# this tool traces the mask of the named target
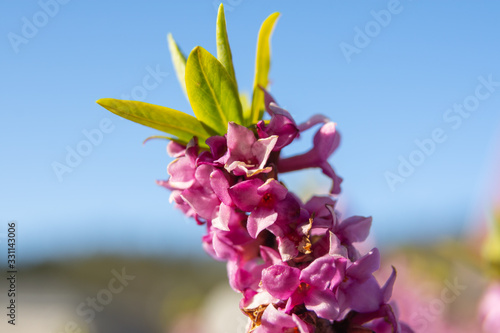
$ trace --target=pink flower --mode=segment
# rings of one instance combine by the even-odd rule
[[[215,162],[223,163],[226,170],[238,176],[245,175],[249,177],[262,172],[267,173],[271,171],[271,167],[266,167],[267,160],[277,141],[277,136],[271,136],[267,138],[257,140],[253,132],[245,127],[237,124],[229,121],[227,137],[227,153]]]
[[[373,274],[380,267],[380,256],[379,252],[376,248],[346,268],[345,274],[338,288],[337,295],[342,309],[349,308],[358,312],[365,313],[375,311],[381,306],[389,301],[396,275],[395,269],[384,286],[380,288]]]
[[[341,178],[337,176],[327,160],[338,146],[340,138],[333,123],[318,114],[299,127],[287,111],[278,107],[266,91],[266,108],[271,116],[269,123],[262,121],[256,125],[256,134],[249,128],[230,122],[226,136],[213,136],[206,140],[209,150],[200,151],[195,137],[186,147],[175,143],[169,144],[167,151],[176,158],[168,167],[169,180],[157,182],[172,191],[171,199],[186,215],[194,217],[198,223],[206,225],[207,232],[202,239],[204,250],[217,260],[226,261],[230,286],[243,295],[239,306],[252,320],[251,332],[337,332],[373,329],[377,331],[412,332],[409,328],[401,323],[389,302],[396,275],[394,271],[384,286],[380,287],[373,274],[380,266],[380,256],[377,248],[361,258],[355,244],[368,238],[372,217],[355,216],[342,220],[334,209],[336,202],[330,196],[313,197],[305,204],[278,180],[280,173],[312,167],[319,168],[333,180],[332,193],[339,194]],[[279,159],[280,151],[296,139],[301,131],[322,123],[313,140],[314,146],[309,152],[294,157]]]
[[[285,312],[290,313],[296,305],[304,304],[305,308],[316,313],[317,316],[332,321],[338,318],[339,312],[339,306],[331,285],[332,277],[336,275],[335,257],[325,256],[314,261],[307,267],[301,271],[300,269],[286,265],[274,265],[267,268],[262,272],[262,287],[273,296],[282,300],[287,301]]]
[[[327,160],[332,153],[336,150],[340,142],[340,136],[335,128],[335,123],[329,122],[324,124],[316,134],[313,141],[313,147],[310,151],[303,154],[279,160],[278,165],[279,172],[287,172],[299,170],[307,168],[321,168],[322,172],[333,180],[333,184],[331,190],[332,194],[340,194],[340,185],[342,181],[342,178],[338,177],[333,169]]]
[[[307,324],[303,321],[295,314],[289,315],[277,309],[271,304],[265,310],[262,315],[261,321],[261,325],[251,332],[256,333],[279,333],[277,332],[286,333],[307,333],[314,332],[309,329]]]
[[[267,126],[264,121],[260,121],[257,125],[257,132],[260,138],[266,138],[275,135],[278,137],[277,141],[272,151],[279,151],[284,147],[290,144],[299,134],[299,130],[295,122],[289,112],[279,107],[276,103],[271,95],[267,91],[263,89],[265,96],[265,103],[267,112],[272,116]]]
[[[278,213],[276,208],[279,203],[285,199],[288,192],[286,188],[278,182],[271,178],[265,182],[259,179],[254,179],[243,181],[233,186],[229,189],[229,193],[235,205],[243,211],[250,212],[247,224],[247,228],[250,235],[255,238],[260,232],[274,223],[278,217]]]

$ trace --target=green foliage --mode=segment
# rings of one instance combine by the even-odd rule
[[[232,60],[232,56],[227,33],[226,26],[223,4],[221,4],[219,8],[217,20],[216,30],[217,52],[217,58],[221,63],[227,71],[229,75],[234,81],[237,90],[237,83]]]
[[[185,78],[188,95],[191,105],[196,116],[211,135],[222,135],[226,133],[229,120],[237,123],[242,124],[242,109],[237,90],[234,82],[222,64],[206,50],[199,46],[194,48],[187,60]]]
[[[173,38],[172,34],[169,33],[167,37],[168,43],[174,69],[179,82],[182,89],[187,98],[187,92],[184,78],[185,76],[186,58]]]
[[[262,119],[264,110],[264,94],[259,87],[267,88],[269,82],[268,77],[270,66],[270,37],[280,13],[273,13],[264,21],[260,29],[258,38],[252,101],[250,102],[246,94],[239,93],[232,58],[226,27],[224,8],[222,3],[219,8],[216,25],[217,59],[199,45],[192,50],[187,59],[172,36],[168,34],[167,38],[174,69],[182,89],[188,98],[196,118],[177,110],[141,102],[120,100],[107,98],[98,100],[97,103],[112,112],[127,119],[169,134],[169,136],[155,135],[149,138],[160,138],[172,140],[185,145],[196,135],[201,148],[208,148],[204,140],[213,135],[224,135],[227,131],[228,122],[231,121],[248,127],[255,124]]]
[[[186,145],[192,137],[197,136],[200,143],[204,143],[209,136],[200,122],[194,117],[179,111],[165,107],[137,101],[120,100],[108,98],[97,100],[98,104],[110,111],[122,117],[140,124],[168,133],[175,136],[174,140]]]
[[[256,56],[255,73],[253,90],[252,107],[250,123],[255,123],[262,119],[264,110],[264,92],[258,87],[267,88],[269,80],[268,81],[268,76],[270,68],[271,56],[271,52],[270,39],[276,22],[279,16],[279,13],[273,13],[264,21],[260,29],[258,39]]]

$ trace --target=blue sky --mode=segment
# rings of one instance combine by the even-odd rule
[[[275,10],[282,13],[273,37],[272,50],[271,91],[281,105],[290,110],[300,123],[315,113],[323,113],[338,123],[343,142],[330,160],[344,180],[341,203],[351,214],[374,215],[373,231],[382,246],[411,241],[416,242],[459,234],[470,228],[471,219],[486,209],[497,180],[493,162],[499,146],[500,108],[500,56],[498,3],[486,2],[377,1],[359,2],[310,1],[306,2],[225,0],[228,30],[240,90],[252,89],[256,37],[261,22]],[[1,38],[0,123],[1,153],[0,234],[6,231],[7,221],[18,220],[20,258],[26,262],[104,252],[165,255],[201,255],[200,238],[204,230],[174,210],[168,202],[169,192],[156,186],[153,180],[166,178],[166,167],[170,160],[165,154],[165,142],[158,141],[142,146],[143,139],[158,132],[116,117],[96,104],[97,98],[134,96],[148,102],[191,112],[174,75],[165,37],[170,31],[186,54],[197,44],[215,53],[215,24],[217,3],[210,1],[120,1],[70,1],[64,4],[43,1],[1,2]],[[314,184],[325,190],[327,181],[317,170],[286,177],[287,184],[299,190]],[[64,164],[69,150],[92,149],[59,180],[53,168],[54,162]],[[103,120],[109,128],[95,146],[84,147],[85,131],[97,130]],[[415,140],[428,142],[437,129],[440,140],[427,154],[419,153]],[[411,155],[419,165],[399,176],[400,156],[409,161]],[[311,137],[306,135],[288,155],[308,149]],[[386,179],[387,171],[402,178],[391,188]],[[156,79],[145,89],[144,78],[156,71]],[[470,111],[453,111],[454,104],[467,104]]]

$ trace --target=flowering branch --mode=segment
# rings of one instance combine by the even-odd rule
[[[373,274],[380,266],[380,254],[376,248],[362,256],[354,244],[364,241],[368,236],[372,220],[368,217],[354,216],[343,220],[335,209],[336,199],[332,196],[340,193],[341,178],[336,175],[328,160],[341,142],[335,124],[322,115],[316,115],[303,124],[297,125],[289,112],[281,108],[266,90],[270,59],[270,36],[278,15],[273,13],[264,23],[259,34],[254,92],[251,106],[243,107],[238,93],[221,4],[217,21],[218,60],[200,47],[196,47],[186,59],[170,35],[169,42],[177,72],[186,74],[180,84],[185,88],[196,118],[188,116],[178,111],[137,102],[106,99],[97,102],[111,111],[142,124],[165,131],[173,136],[167,150],[175,159],[168,167],[169,179],[157,182],[171,191],[171,200],[177,208],[207,228],[202,240],[205,251],[215,259],[226,262],[230,286],[242,295],[240,308],[249,318],[248,332],[411,332],[410,328],[399,321],[390,299],[396,276],[395,269],[384,285],[380,286]],[[281,173],[317,167],[332,180],[331,195],[314,197],[304,203],[280,181]],[[284,158],[280,156],[281,150],[294,142],[302,131],[318,126],[311,150],[301,155]],[[262,120],[264,109],[270,115],[270,120]]]

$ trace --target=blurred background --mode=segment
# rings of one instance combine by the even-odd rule
[[[121,1],[31,0],[0,3],[1,50],[0,111],[1,186],[0,199],[0,266],[7,267],[7,222],[17,222],[18,304],[17,332],[78,332],[227,332],[244,332],[245,320],[236,307],[239,297],[228,289],[224,264],[212,262],[202,250],[200,238],[205,231],[168,204],[169,192],[155,184],[155,179],[167,179],[166,167],[171,160],[165,153],[166,141],[141,142],[156,131],[114,116],[94,102],[103,97],[140,100],[192,113],[178,84],[169,55],[166,36],[170,31],[186,54],[198,44],[215,54],[215,22],[219,1]],[[440,1],[303,2],[224,0],[227,24],[239,88],[252,91],[256,39],[261,22],[274,11],[282,13],[272,39],[271,93],[300,123],[315,113],[323,113],[337,123],[343,143],[329,161],[344,179],[339,204],[347,214],[374,216],[371,244],[378,246],[398,269],[403,291],[421,271],[423,278],[421,310],[407,309],[407,320],[424,330],[461,318],[472,321],[471,304],[476,304],[489,280],[481,277],[480,248],[499,199],[500,57],[498,3]],[[305,196],[328,191],[329,181],[315,170],[286,176],[286,185]],[[434,301],[455,278],[469,287],[452,303],[433,309]],[[124,282],[123,292],[109,294],[109,282],[124,271],[135,278]],[[91,310],[88,297],[112,297],[104,308]],[[305,135],[288,155],[308,150],[312,137]],[[6,281],[0,282],[1,309],[7,304]],[[13,330],[3,318],[0,327]]]

